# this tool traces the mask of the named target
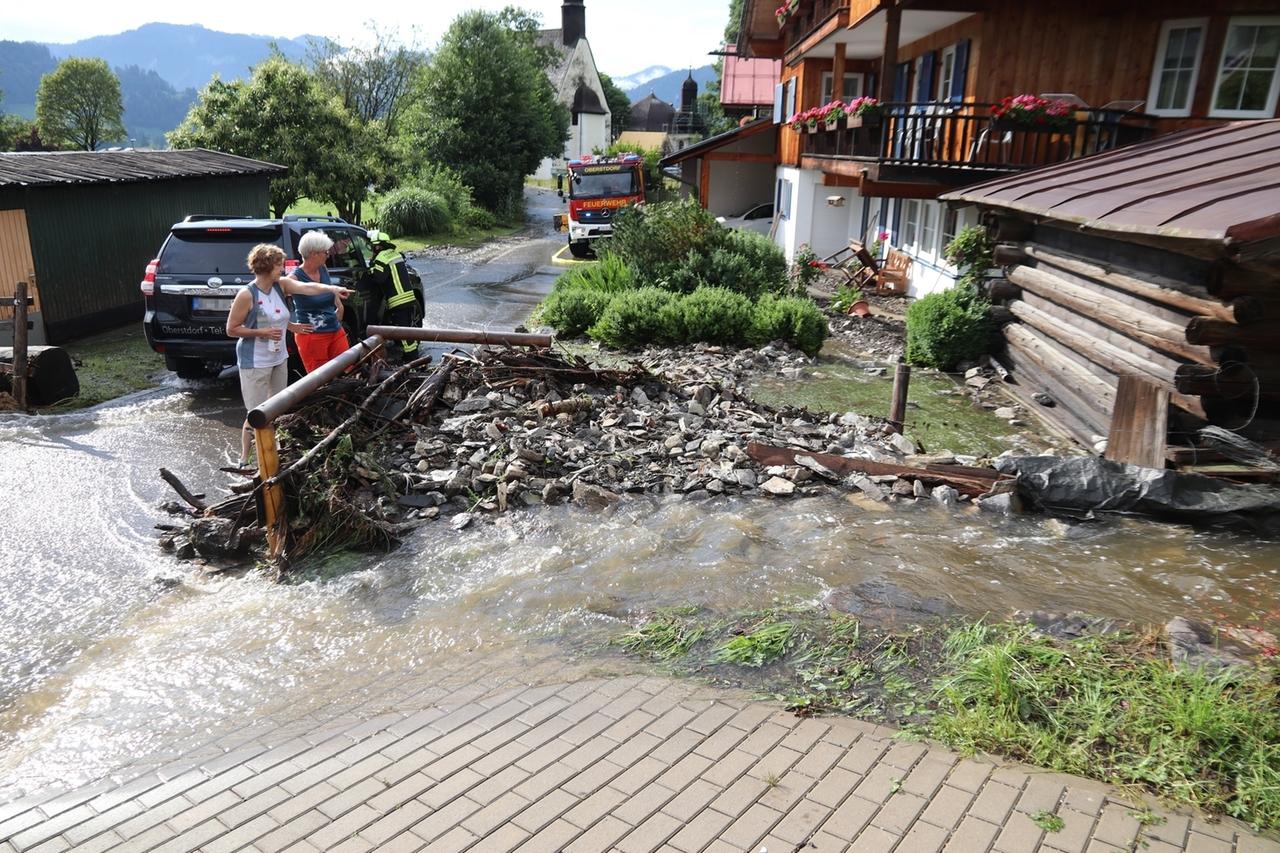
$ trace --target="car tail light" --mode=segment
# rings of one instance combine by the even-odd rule
[[[159,267],[160,259],[153,259],[148,263],[143,279],[140,284],[141,293],[146,296],[152,296],[154,292],[155,277]]]
[[[294,259],[286,259],[284,265],[284,276],[292,276],[301,263]]]

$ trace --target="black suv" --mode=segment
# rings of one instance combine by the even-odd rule
[[[251,248],[260,243],[275,243],[285,252],[287,273],[299,262],[297,247],[301,235],[319,229],[336,242],[326,263],[333,282],[357,291],[345,300],[344,324],[351,339],[361,339],[367,325],[379,322],[384,308],[381,293],[369,282],[369,270],[374,254],[365,229],[330,216],[288,215],[281,219],[193,215],[174,225],[156,257],[148,267],[140,287],[145,297],[144,330],[152,350],[164,354],[167,368],[185,379],[214,376],[235,362],[235,340],[225,334],[226,321],[234,296],[254,279],[246,264]],[[423,298],[420,279],[411,271],[411,280],[421,302]]]

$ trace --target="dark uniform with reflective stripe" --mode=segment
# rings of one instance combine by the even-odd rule
[[[375,245],[377,252],[370,271],[372,280],[381,290],[384,305],[383,322],[388,325],[414,327],[421,327],[422,317],[416,293],[412,286],[407,262],[393,244],[383,242]],[[419,345],[418,341],[402,341],[398,343],[405,360],[416,358]]]

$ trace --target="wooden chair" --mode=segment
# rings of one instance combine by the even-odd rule
[[[847,283],[864,290],[875,286],[875,276],[880,272],[876,262],[861,242],[852,239],[848,245],[824,259],[831,269],[839,271],[845,278]]]
[[[912,261],[910,256],[897,250],[891,250],[883,267],[879,268],[875,276],[876,287],[874,291],[878,294],[906,294],[909,287],[909,274]]]

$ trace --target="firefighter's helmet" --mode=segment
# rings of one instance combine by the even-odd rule
[[[390,243],[391,241],[389,235],[385,232],[376,229],[372,229],[367,232],[370,241],[375,244]]]

